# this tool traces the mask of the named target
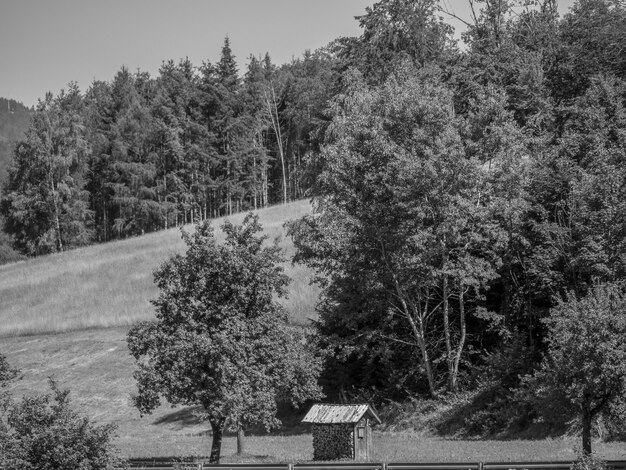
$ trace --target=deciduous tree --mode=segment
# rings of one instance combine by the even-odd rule
[[[541,400],[541,409],[554,408],[565,409],[578,415],[582,426],[582,445],[584,454],[591,454],[591,440],[592,422],[600,413],[610,411],[611,404],[623,397],[626,391],[626,295],[622,287],[613,284],[595,285],[586,296],[579,299],[572,291],[560,299],[545,322],[549,328],[548,339],[548,353],[541,369],[530,382]]]
[[[241,432],[249,425],[257,423],[269,428],[279,425],[276,415],[277,401],[285,400],[297,405],[320,394],[316,381],[319,365],[314,356],[309,356],[304,340],[297,330],[288,328],[286,314],[277,299],[285,295],[289,280],[278,263],[282,260],[277,243],[266,247],[257,216],[248,215],[240,227],[227,222],[222,226],[225,236],[224,244],[219,244],[208,222],[199,225],[193,234],[182,232],[187,248],[186,254],[173,256],[155,272],[155,281],[160,290],[159,296],[155,301],[157,320],[134,326],[128,334],[129,349],[139,364],[135,375],[139,391],[133,402],[142,413],[149,413],[158,406],[162,397],[172,404],[199,405],[213,432],[210,462],[219,463],[223,431],[227,425]]]

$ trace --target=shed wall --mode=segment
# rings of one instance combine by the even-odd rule
[[[314,424],[312,428],[313,446],[313,460],[319,460],[353,459],[353,424]]]

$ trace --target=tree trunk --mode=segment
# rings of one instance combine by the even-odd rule
[[[460,332],[460,336],[453,364],[452,376],[451,383],[453,392],[458,391],[458,374],[459,366],[466,339],[466,322],[464,304],[464,293],[462,285],[459,291],[459,310]]]
[[[212,441],[211,452],[209,460],[209,464],[219,464],[220,462],[221,447],[223,435],[224,421],[223,421],[210,422],[212,430]]]
[[[427,346],[426,339],[424,319],[428,310],[428,301],[424,308],[416,306],[415,302],[410,302],[408,296],[406,296],[399,282],[395,273],[386,261],[395,287],[395,293],[401,304],[400,310],[403,316],[407,319],[414,337],[418,344],[420,355],[421,363],[425,370],[430,393],[433,398],[437,398],[437,391]],[[381,241],[381,247],[383,256],[386,260],[384,245]]]
[[[277,107],[275,92],[273,86],[271,86],[272,99],[272,103],[270,103],[270,99],[266,91],[265,95],[266,103],[271,119],[272,125],[277,141],[282,170],[283,182],[283,203],[287,203],[287,178],[285,166],[285,158],[283,146],[282,135]]]
[[[451,339],[449,320],[449,293],[448,276],[444,275],[443,279],[442,294],[443,297],[442,302],[443,302],[442,307],[443,323],[445,343],[447,359],[448,375],[448,388],[450,392],[455,392],[455,383],[452,348]]]
[[[419,321],[420,329],[419,327],[420,333],[418,337],[418,342],[420,349],[422,360],[422,364],[424,367],[426,372],[429,389],[432,398],[437,398],[438,394],[437,393],[435,382],[427,347],[426,343],[424,327],[423,322],[421,316]]]
[[[63,252],[63,245],[61,235],[61,230],[60,226],[59,213],[58,202],[56,192],[52,178],[50,178],[50,185],[52,194],[54,210],[55,230],[56,235],[57,239],[57,248],[59,252]]]
[[[239,425],[237,431],[237,455],[240,456],[244,454],[245,450],[245,445],[244,439],[245,441],[245,435],[244,431],[243,426]]]
[[[587,402],[582,405],[582,439],[583,455],[591,455],[591,439],[592,417],[590,406]]]

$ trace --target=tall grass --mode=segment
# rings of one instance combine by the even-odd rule
[[[153,318],[154,310],[149,301],[157,296],[157,290],[153,283],[153,271],[168,257],[185,249],[178,228],[130,239],[102,244],[0,266],[0,336],[7,336],[69,331],[97,327],[127,326],[141,320]],[[288,260],[283,267],[291,279],[290,298],[283,303],[295,324],[304,324],[313,316],[319,290],[309,284],[312,273],[302,266],[292,266]],[[310,205],[305,200],[257,211],[265,232],[271,238],[282,237],[281,245],[290,261],[294,251],[292,240],[285,238],[283,226],[285,221],[300,217],[310,211]],[[218,240],[223,240],[223,234],[218,228],[225,219],[217,219],[213,222]],[[238,214],[227,218],[239,224],[246,214]]]

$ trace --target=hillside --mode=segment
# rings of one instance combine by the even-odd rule
[[[118,427],[115,442],[122,455],[135,457],[208,455],[210,448],[209,424],[199,422],[190,408],[174,408],[164,405],[150,415],[142,417],[130,402],[130,395],[136,391],[133,377],[133,361],[128,351],[125,339],[127,328],[108,328],[64,333],[0,339],[0,353],[4,353],[11,364],[21,369],[20,379],[10,387],[15,395],[41,393],[46,390],[47,376],[53,376],[63,388],[71,389],[71,403],[99,423],[115,423]],[[576,438],[567,438],[532,440],[458,440],[441,437],[417,429],[412,431],[394,432],[375,431],[373,444],[374,460],[392,462],[450,462],[556,460],[569,460],[575,458]],[[248,455],[241,460],[248,462],[299,461],[312,459],[312,438],[307,429],[300,426],[288,426],[269,435],[253,433],[247,437],[246,446]],[[595,443],[598,454],[609,459],[626,459],[623,442]],[[231,433],[224,440],[222,453],[226,462],[238,461],[235,454],[236,439]],[[296,415],[290,417],[289,422],[298,421]]]
[[[140,320],[152,318],[153,308],[149,301],[157,295],[152,276],[154,269],[171,254],[183,251],[184,246],[177,228],[129,239],[102,244],[0,266],[0,336],[27,335],[107,327],[128,326]],[[289,298],[284,304],[295,324],[305,324],[313,314],[318,292],[317,288],[310,286],[311,272],[300,266],[292,266],[288,260],[285,265],[286,273],[293,279]],[[283,236],[285,221],[299,217],[310,211],[310,205],[306,200],[257,211],[265,231],[271,238]],[[294,252],[291,240],[283,237],[281,243],[289,260]],[[236,223],[241,221],[245,214],[238,214],[228,218]],[[223,223],[223,219],[216,219],[212,224],[217,228]],[[216,230],[217,238],[222,237],[221,230]]]
[[[156,295],[150,272],[168,255],[183,249],[179,231],[175,229],[130,239],[39,258],[0,267],[0,353],[5,355],[11,365],[20,369],[20,376],[9,388],[16,397],[46,391],[48,377],[54,377],[61,387],[71,390],[72,404],[98,423],[114,423],[117,427],[116,443],[122,455],[138,457],[207,455],[210,447],[209,425],[195,418],[193,408],[161,406],[154,414],[142,417],[131,404],[130,395],[135,392],[134,365],[126,344],[127,326],[138,320],[150,318],[153,314],[148,300]],[[531,441],[458,441],[436,436],[419,427],[409,431],[395,432],[375,432],[374,437],[374,458],[378,461],[490,461],[565,460],[574,458],[574,438]],[[248,455],[241,460],[252,462],[309,460],[312,456],[311,436],[307,429],[297,425],[298,413],[286,417],[287,427],[271,434],[253,433],[247,440]],[[311,314],[319,292],[308,285],[309,271],[286,263],[286,269],[294,280],[286,306],[294,323],[303,324]],[[271,237],[282,234],[284,221],[308,213],[311,205],[301,201],[258,211],[266,231]],[[614,459],[624,458],[622,442],[597,444],[598,454]],[[223,442],[224,461],[236,461],[234,436],[228,435]],[[290,240],[283,239],[282,243],[289,257],[294,252]],[[243,213],[230,218],[240,222]],[[394,429],[393,423],[387,423],[386,429]],[[213,222],[217,227],[222,220]]]
[[[198,423],[190,409],[174,410],[164,405],[151,416],[142,418],[131,405],[130,396],[136,389],[132,375],[134,364],[126,345],[127,327],[137,321],[151,318],[154,310],[148,300],[158,295],[152,281],[152,271],[167,257],[184,249],[179,230],[173,229],[131,239],[103,244],[0,266],[0,353],[5,355],[10,363],[21,370],[20,378],[10,387],[16,397],[45,390],[48,377],[53,376],[61,386],[71,390],[74,404],[99,423],[114,423],[118,425],[118,444],[125,455],[186,455],[209,450],[209,438],[205,435],[208,425]],[[319,289],[308,285],[312,272],[300,267],[293,267],[288,260],[284,267],[293,281],[285,305],[294,324],[307,324],[307,318],[313,316]],[[304,200],[258,211],[265,232],[271,239],[283,236],[283,222],[310,213],[310,204]],[[294,254],[291,240],[283,237],[281,243],[288,259]],[[213,221],[218,239],[224,236],[218,228],[223,222],[223,218]],[[228,218],[238,224],[246,214],[238,214]],[[302,436],[304,447],[310,447],[310,436]],[[233,441],[225,444],[225,452],[230,454]],[[266,443],[281,438],[268,435]]]

